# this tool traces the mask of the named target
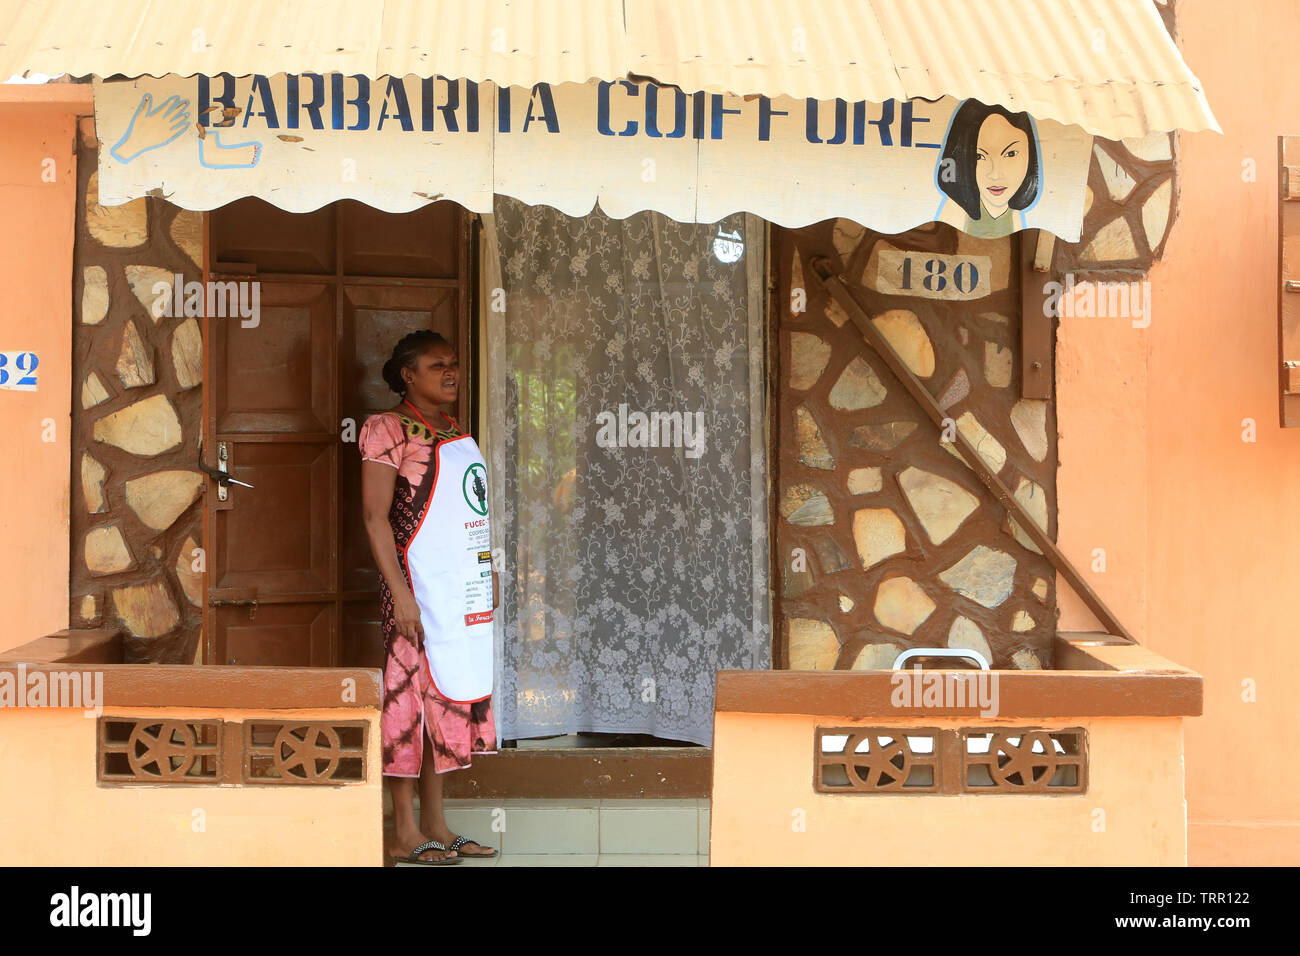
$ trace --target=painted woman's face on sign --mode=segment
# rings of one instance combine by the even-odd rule
[[[993,113],[984,120],[980,127],[977,140],[976,179],[980,198],[984,206],[994,218],[999,218],[1007,211],[1009,201],[1022,186],[1028,170],[1029,154],[1026,134],[1014,126],[999,114]]]

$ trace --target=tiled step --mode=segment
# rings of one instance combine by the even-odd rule
[[[534,856],[542,855],[600,857],[600,865],[613,865],[606,857],[628,857],[628,864],[637,865],[642,857],[679,857],[675,865],[696,865],[679,861],[689,857],[707,857],[709,844],[709,801],[692,799],[657,799],[559,800],[529,799],[496,801],[472,799],[446,800],[445,809],[448,825],[453,831],[501,849],[503,857]]]

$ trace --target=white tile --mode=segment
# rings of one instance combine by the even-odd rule
[[[711,811],[707,806],[699,810],[698,852],[706,857],[709,852],[710,842],[710,833]]]
[[[693,854],[617,854],[601,854],[596,864],[601,867],[699,867],[700,856]]]
[[[511,854],[593,854],[599,851],[599,813],[598,809],[552,807],[518,806],[506,808],[503,832],[493,834],[504,852]]]
[[[694,806],[651,805],[647,806],[620,806],[605,804],[600,808],[600,853],[605,854],[615,853],[632,854],[697,854],[699,849],[699,810]]]
[[[502,867],[588,867],[597,865],[597,856],[593,854],[512,854],[501,857],[498,865]]]

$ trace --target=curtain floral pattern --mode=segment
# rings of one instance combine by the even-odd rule
[[[502,738],[523,738],[580,732],[640,733],[709,744],[716,670],[770,667],[762,298],[765,248],[762,221],[740,213],[713,225],[681,224],[652,211],[615,221],[597,210],[580,219],[500,196],[488,223],[499,289],[487,288],[493,540],[504,549],[502,605],[497,617],[499,676],[495,704]]]

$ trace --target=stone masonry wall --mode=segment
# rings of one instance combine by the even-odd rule
[[[182,274],[186,281],[201,279],[202,217],[152,197],[111,208],[97,204],[97,148],[92,118],[82,119],[79,138],[78,208],[74,272],[73,395],[71,618],[78,627],[118,621],[128,630],[127,660],[178,663],[193,662],[199,639],[203,595],[202,504],[206,478],[196,467],[200,431],[202,368],[201,330],[197,318],[153,316],[154,284]]]
[[[777,511],[775,550],[780,633],[786,642],[783,665],[795,669],[887,669],[899,651],[913,646],[974,648],[997,668],[1048,667],[1056,619],[1054,570],[1023,532],[1011,526],[1004,510],[919,408],[841,310],[806,271],[810,255],[837,255],[842,268],[879,329],[1050,535],[1055,535],[1056,420],[1050,402],[1019,398],[1020,286],[1014,239],[976,240],[939,223],[887,238],[843,219],[796,230],[774,229],[774,255],[778,264]],[[991,293],[970,301],[940,301],[873,291],[865,274],[877,243],[932,253],[990,257]],[[807,311],[793,312],[791,290],[807,290]]]

